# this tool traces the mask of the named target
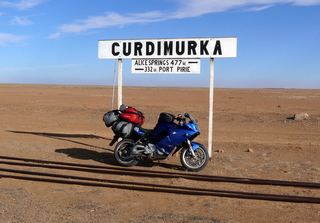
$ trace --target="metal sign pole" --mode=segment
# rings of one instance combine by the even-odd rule
[[[120,106],[121,104],[122,106],[122,59],[118,59],[118,110]]]
[[[214,95],[214,58],[210,58],[210,82],[209,101],[209,115],[208,134],[208,150],[209,156],[211,159],[212,155],[212,144],[213,126],[213,113]]]

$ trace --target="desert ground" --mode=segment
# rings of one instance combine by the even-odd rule
[[[296,181],[320,183],[320,90],[274,89],[225,89],[217,88],[214,92],[214,114],[212,158],[207,167],[200,172],[191,174],[203,174],[208,175]],[[6,178],[0,178],[0,223],[66,222],[70,223],[99,222],[253,222],[320,222],[320,204],[296,203],[176,194],[94,187],[22,180]],[[0,84],[0,156],[4,156],[109,166],[117,166],[113,156],[113,148],[109,144],[113,136],[111,129],[106,127],[102,120],[103,114],[112,108],[112,87],[106,86],[25,85],[13,84]],[[194,140],[207,146],[208,126],[209,88],[200,88],[123,87],[123,103],[136,108],[144,113],[146,119],[145,128],[153,128],[156,123],[160,112],[168,112],[174,114],[188,112],[198,119],[202,134]],[[210,188],[320,197],[320,191],[306,188],[299,190],[288,187],[278,187],[256,186],[216,182],[210,184]],[[142,178],[123,175],[100,175],[101,178],[138,181],[170,185],[183,185],[191,187],[201,187],[203,183],[184,179],[170,179]],[[166,161],[140,164],[130,168],[187,173],[181,166],[179,157],[175,156]],[[296,113],[307,113],[310,117],[303,120],[293,120]],[[42,170],[54,173],[58,170]]]

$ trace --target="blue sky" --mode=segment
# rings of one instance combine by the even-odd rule
[[[92,0],[0,0],[0,83],[57,84],[112,85],[113,79],[115,60],[98,60],[98,40],[107,39],[191,38],[196,37],[238,37],[237,58],[216,58],[215,63],[215,87],[246,88],[287,88],[320,89],[320,0],[154,0],[150,1],[142,0]],[[123,64],[123,84],[127,86],[172,86],[209,87],[209,59],[201,59],[201,75],[165,74],[131,74],[131,59],[124,59]]]

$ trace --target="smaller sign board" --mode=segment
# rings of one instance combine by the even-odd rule
[[[200,74],[200,59],[132,59],[132,73],[150,73],[181,74]]]

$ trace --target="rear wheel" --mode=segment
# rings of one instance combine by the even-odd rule
[[[117,144],[114,150],[114,156],[116,160],[120,165],[128,167],[135,166],[139,161],[136,157],[132,155],[132,148],[134,145],[135,144],[133,140],[128,139],[124,139]]]
[[[200,145],[194,152],[195,155],[193,157],[193,153],[191,152],[189,148],[183,148],[181,152],[180,160],[183,166],[190,171],[198,172],[206,167],[209,161],[209,155],[207,149],[202,145]]]

